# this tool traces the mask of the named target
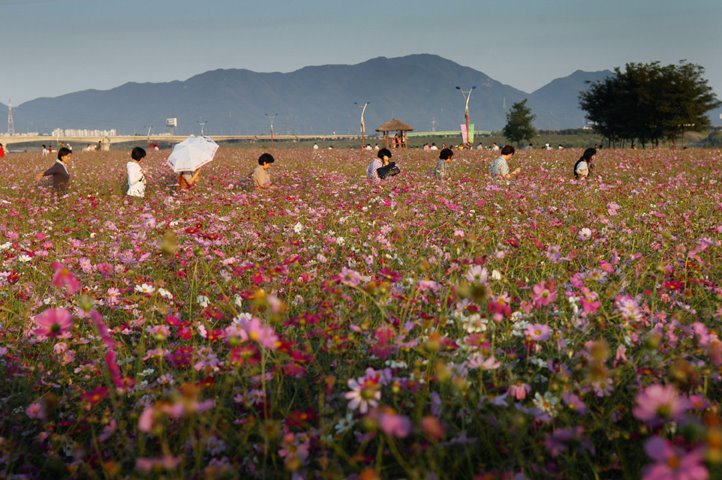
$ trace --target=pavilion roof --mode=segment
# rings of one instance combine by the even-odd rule
[[[397,119],[393,118],[378,126],[375,130],[378,132],[397,131],[414,131],[413,127]]]

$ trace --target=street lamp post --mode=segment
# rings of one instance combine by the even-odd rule
[[[270,119],[270,131],[272,147],[273,147],[274,143],[274,128],[273,124],[275,117],[279,114],[275,113],[272,114],[266,113],[265,116]]]
[[[465,91],[458,86],[455,88],[460,91],[465,100],[465,121],[467,136],[467,143],[469,143],[469,103],[471,94],[474,89],[476,89],[476,86],[472,86],[469,90]]]
[[[366,101],[362,106],[359,102],[354,102],[354,104],[358,105],[361,110],[360,124],[361,136],[361,149],[363,150],[365,146],[365,127],[364,116],[366,109],[370,102]]]

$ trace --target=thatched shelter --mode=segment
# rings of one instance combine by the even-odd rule
[[[395,148],[399,147],[406,148],[407,144],[407,137],[406,132],[413,131],[413,127],[399,120],[392,118],[392,119],[384,123],[375,129],[378,132],[383,132],[384,136],[384,143],[387,148],[389,145],[389,132],[396,132],[394,136],[395,141],[393,147]]]

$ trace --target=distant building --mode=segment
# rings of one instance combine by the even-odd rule
[[[117,132],[115,129],[105,130],[76,129],[56,129],[52,131],[52,136],[59,137],[112,137],[117,136]]]

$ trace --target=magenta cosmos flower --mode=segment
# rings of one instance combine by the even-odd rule
[[[672,385],[663,385],[655,384],[638,393],[636,399],[636,405],[633,410],[633,413],[636,418],[651,425],[660,425],[666,420],[676,420],[684,414],[688,408],[689,401],[678,393],[677,388]]]
[[[57,309],[49,309],[34,317],[34,321],[37,327],[33,332],[37,335],[52,338],[58,337],[68,331],[72,325],[72,315],[65,309],[59,308]]]
[[[533,287],[533,293],[532,302],[535,307],[540,307],[548,305],[552,303],[556,300],[556,287],[554,282],[549,282],[543,281]]]
[[[53,286],[60,288],[65,288],[69,294],[73,294],[77,292],[81,289],[81,285],[69,269],[59,262],[54,262],[53,264],[54,274],[52,280]]]

